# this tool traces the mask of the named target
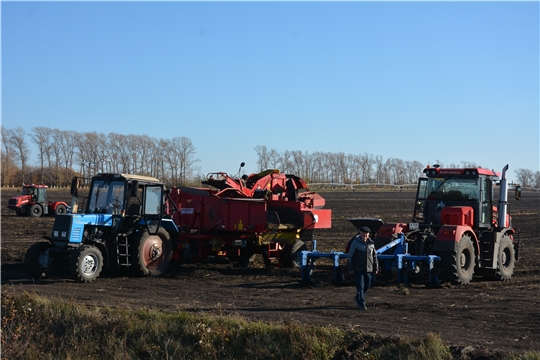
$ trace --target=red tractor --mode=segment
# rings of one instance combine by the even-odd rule
[[[408,249],[411,255],[437,255],[440,259],[435,266],[442,278],[455,283],[468,284],[476,274],[488,278],[504,280],[510,279],[513,274],[515,262],[519,259],[520,240],[515,238],[517,230],[512,227],[512,218],[507,213],[508,202],[506,173],[508,165],[504,167],[501,174],[492,170],[481,168],[443,168],[436,165],[424,169],[425,177],[419,179],[413,217],[410,223],[381,224],[375,231],[374,242],[378,250],[395,239],[401,234],[405,234]],[[421,271],[421,263],[409,263],[408,272],[417,273]],[[493,191],[498,181],[500,190],[497,207]],[[516,200],[520,199],[521,189],[516,187]]]
[[[198,188],[176,187],[171,190],[169,196],[169,212],[178,229],[178,245],[172,256],[175,260],[197,262],[203,261],[210,256],[225,256],[239,265],[247,265],[253,254],[262,254],[265,264],[269,266],[271,257],[278,259],[281,265],[292,266],[299,251],[306,248],[305,241],[312,241],[314,228],[331,228],[331,210],[323,208],[326,202],[319,194],[309,191],[304,180],[294,175],[284,174],[276,170],[269,170],[236,179],[222,172],[208,174],[204,183],[212,188]]]
[[[67,203],[59,201],[47,201],[46,193],[47,185],[37,185],[33,184],[31,185],[23,185],[21,194],[10,198],[8,202],[8,208],[11,210],[16,212],[17,216],[23,216],[40,217],[43,215],[54,215],[65,214],[68,209]]]

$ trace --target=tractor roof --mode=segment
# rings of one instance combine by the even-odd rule
[[[482,175],[496,179],[500,178],[500,173],[493,170],[478,167],[476,168],[442,168],[437,166],[431,167],[429,166],[422,171],[428,176],[447,175],[457,175],[467,177],[477,177]]]
[[[129,174],[111,173],[99,173],[92,178],[97,179],[107,179],[130,180],[135,180],[139,181],[156,183],[160,183],[162,182],[158,179],[153,177],[147,176]]]
[[[22,188],[48,188],[48,186],[47,185],[39,184],[26,184],[22,186],[24,187]]]

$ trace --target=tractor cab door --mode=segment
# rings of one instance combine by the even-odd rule
[[[143,217],[149,232],[152,235],[157,233],[159,229],[163,215],[164,208],[163,199],[163,194],[164,190],[162,185],[158,184],[154,185],[148,185],[144,188]]]
[[[480,200],[480,211],[478,222],[478,226],[484,228],[488,228],[493,226],[492,222],[494,218],[493,209],[493,191],[492,180],[488,178],[484,178],[481,183]]]
[[[35,191],[35,197],[33,197],[34,201],[36,202],[43,203],[47,201],[46,196],[46,188],[36,188]]]
[[[412,222],[425,223],[425,212],[427,196],[427,188],[428,178],[420,178],[418,184],[415,204]]]

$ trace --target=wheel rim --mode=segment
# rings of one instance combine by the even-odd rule
[[[471,254],[466,250],[465,250],[461,253],[460,258],[460,266],[462,270],[462,271],[466,271],[470,268],[471,260]]]
[[[155,269],[160,265],[163,253],[163,242],[159,236],[154,235],[148,237],[144,244],[143,249],[142,259],[146,267],[151,270]]]
[[[507,268],[509,264],[510,255],[509,252],[510,252],[508,248],[505,248],[501,254],[501,263],[504,268]]]
[[[88,254],[83,258],[82,263],[82,273],[86,276],[90,276],[94,275],[97,269],[99,260],[97,258],[94,254]]]

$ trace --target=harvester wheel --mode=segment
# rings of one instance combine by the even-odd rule
[[[514,267],[515,263],[515,259],[514,248],[513,243],[509,236],[505,234],[501,239],[499,248],[498,257],[497,278],[501,280],[506,280],[510,279],[513,274]]]
[[[55,210],[55,215],[57,215],[66,214],[67,210],[66,206],[62,204],[61,204],[57,206]]]
[[[71,255],[69,261],[69,270],[71,277],[80,283],[88,283],[93,281],[98,278],[102,270],[103,264],[103,256],[100,250],[96,246],[90,245],[83,245],[74,251]]]
[[[136,273],[141,276],[159,276],[164,274],[167,270],[171,262],[172,252],[172,246],[168,232],[161,227],[156,235],[150,235],[147,230],[140,231],[136,236],[133,243],[133,247],[134,251],[133,256],[134,260],[133,265]]]
[[[307,250],[307,248],[304,242],[300,240],[296,240],[295,244],[288,244],[284,246],[281,253],[280,260],[281,266],[286,267],[290,267],[290,268],[299,266],[300,256],[299,258],[300,251]]]
[[[456,245],[454,253],[452,252],[441,254],[443,266],[448,279],[453,282],[464,285],[469,283],[472,279],[474,273],[475,263],[475,254],[473,244],[470,235],[464,234]]]
[[[26,253],[24,260],[24,264],[28,273],[34,278],[38,279],[47,277],[48,274],[54,260],[51,253],[52,244],[48,242],[38,242],[29,247]]]
[[[33,217],[41,217],[43,213],[43,209],[40,204],[35,204],[31,206],[30,211],[30,216]]]
[[[230,255],[228,255],[228,259],[232,262],[238,267],[245,268],[249,267],[251,261],[254,256],[254,250],[251,246],[247,246],[239,249],[235,247],[231,247],[227,250]]]

